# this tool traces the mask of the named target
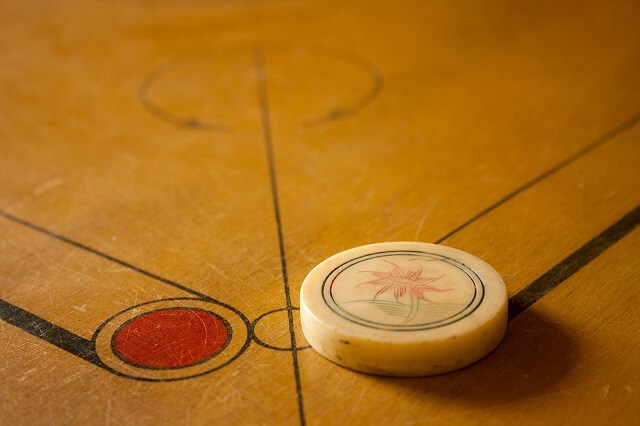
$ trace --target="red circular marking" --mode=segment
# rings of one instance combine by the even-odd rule
[[[117,331],[113,341],[115,351],[123,359],[133,364],[149,368],[175,368],[189,366],[208,359],[223,349],[226,345],[229,334],[226,324],[221,318],[212,313],[199,309],[177,308],[154,311],[141,315],[126,323]]]

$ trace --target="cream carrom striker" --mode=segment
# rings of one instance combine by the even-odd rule
[[[303,333],[313,348],[323,356],[346,368],[367,373],[396,376],[422,376],[448,372],[468,365],[484,357],[498,345],[505,333],[507,322],[507,292],[501,276],[483,260],[462,251],[441,245],[412,242],[389,242],[358,247],[336,254],[316,266],[304,280],[301,290],[300,313]]]

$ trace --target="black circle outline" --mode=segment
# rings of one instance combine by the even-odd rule
[[[394,331],[416,331],[436,328],[456,322],[465,317],[473,311],[462,317],[449,322],[446,324],[441,324],[431,327],[427,327],[417,328],[419,327],[434,324],[442,323],[450,320],[466,310],[475,302],[477,295],[477,285],[471,276],[465,271],[453,263],[448,260],[459,263],[468,268],[473,272],[480,281],[482,281],[478,274],[466,265],[456,260],[440,254],[425,252],[421,252],[430,256],[438,256],[443,257],[434,259],[450,264],[460,270],[468,276],[474,285],[474,294],[470,302],[462,309],[457,313],[449,317],[440,320],[434,321],[428,323],[408,326],[396,325],[394,327],[403,327],[399,330],[391,327],[386,324],[368,320],[358,317],[346,311],[338,304],[330,290],[331,298],[337,308],[346,314],[357,319],[367,323],[366,325],[375,324],[390,327],[387,329],[391,329]],[[366,259],[362,259],[347,266],[335,276],[331,283],[333,283],[339,274],[358,263],[377,258],[390,256],[389,252],[383,252],[382,254],[378,253],[374,253],[369,256],[365,255]],[[395,253],[395,255],[409,255],[404,250],[390,251]],[[474,309],[474,311],[482,301],[482,297]],[[353,260],[343,263],[340,267],[354,260]],[[373,254],[380,254],[377,256],[373,256]],[[416,251],[408,251],[412,253]],[[357,321],[352,321],[357,323]]]
[[[212,359],[222,352],[228,345],[232,338],[233,332],[232,328],[226,319],[216,313],[200,308],[178,307],[168,307],[146,312],[144,312],[122,323],[114,332],[111,339],[111,348],[113,353],[124,362],[135,367],[152,370],[177,370],[198,365],[199,365]],[[227,331],[227,335],[224,344],[215,352],[211,355],[201,360],[177,367],[153,367],[142,364],[139,364],[129,360],[122,355],[118,349],[115,343],[117,336],[126,325],[139,318],[157,312],[166,311],[169,310],[199,311],[207,313],[221,320]]]
[[[469,316],[482,305],[486,291],[486,287],[483,279],[475,270],[464,263],[460,261],[438,253],[433,253],[420,250],[388,250],[386,251],[369,253],[349,260],[335,267],[325,278],[321,287],[321,291],[322,297],[327,307],[339,316],[353,323],[374,329],[407,332],[422,331],[442,327],[459,321]],[[325,296],[325,287],[330,276],[337,270],[347,264],[351,263],[346,269],[358,263],[374,258],[390,256],[394,254],[399,255],[409,255],[412,254],[425,254],[431,256],[445,258],[443,259],[437,259],[445,262],[459,269],[469,277],[474,285],[474,296],[469,304],[457,314],[445,319],[432,322],[426,324],[436,324],[438,325],[418,328],[420,325],[407,326],[415,328],[394,328],[400,326],[393,326],[379,327],[371,324],[377,324],[385,326],[387,324],[378,323],[361,319],[363,322],[356,321],[335,310],[333,306],[329,304]],[[478,285],[468,273],[455,264],[461,265],[470,270],[477,278],[482,288],[482,293],[476,306],[470,311],[461,317],[453,320],[444,324],[437,324],[454,317],[470,307],[475,301],[477,297]],[[330,292],[333,303],[343,312],[353,317],[353,315],[343,310],[335,301],[332,294]]]
[[[435,324],[443,322],[455,317],[470,307],[475,300],[477,295],[477,287],[471,276],[465,271],[448,261],[450,258],[443,256],[447,260],[441,259],[435,259],[451,265],[459,269],[469,277],[474,285],[474,295],[469,303],[457,313],[443,319],[426,323],[409,326],[396,325],[395,327],[404,327],[405,330],[413,330],[418,327],[425,325]],[[346,314],[368,323],[381,325],[384,326],[388,324],[386,324],[364,319],[348,312],[340,306],[331,293],[331,285],[330,290],[331,298],[334,303],[340,310]],[[332,284],[338,276],[345,270],[359,263],[369,260],[377,258],[389,256],[388,254],[382,254],[377,256],[372,256],[358,261],[351,264],[346,267],[335,276],[332,281]],[[395,255],[404,255],[400,251]],[[433,255],[433,252],[428,254]]]
[[[304,120],[302,126],[313,126],[345,118],[357,112],[375,99],[382,89],[382,75],[379,69],[371,62],[349,51],[338,48],[310,45],[276,43],[262,46],[266,49],[270,49],[295,51],[305,49],[313,54],[334,59],[356,67],[368,75],[371,80],[371,86],[353,102],[345,106],[338,105],[328,112]],[[180,127],[208,131],[227,131],[231,130],[231,125],[218,122],[183,116],[166,111],[152,100],[150,94],[151,88],[164,73],[184,63],[222,53],[254,50],[260,46],[240,43],[222,46],[201,53],[179,57],[160,65],[149,73],[143,80],[138,90],[138,98],[145,109],[155,117]]]
[[[251,332],[253,340],[259,345],[269,349],[281,351],[291,351],[294,349],[290,347],[288,348],[279,347],[271,345],[261,340],[255,333],[255,327],[260,320],[265,317],[271,314],[278,312],[284,311],[288,311],[288,307],[284,307],[271,310],[262,314],[254,320],[251,324]],[[296,347],[297,351],[311,348],[311,345],[304,345],[306,346]],[[292,307],[291,310],[300,310],[300,307]]]
[[[136,376],[119,371],[106,364],[101,359],[100,362],[104,365],[103,368],[118,376],[140,381],[155,382],[170,382],[199,377],[220,369],[228,365],[242,355],[250,345],[251,341],[251,336],[250,323],[245,315],[237,309],[223,302],[214,299],[207,296],[208,297],[179,297],[153,300],[131,306],[107,318],[96,330],[93,335],[91,340],[94,352],[100,357],[96,349],[96,341],[99,334],[106,325],[118,316],[132,309],[154,303],[180,300],[191,301],[203,301],[219,305],[232,311],[238,315],[244,323],[247,331],[247,336],[243,345],[233,357],[214,368],[188,376],[183,377],[163,378],[153,378]]]

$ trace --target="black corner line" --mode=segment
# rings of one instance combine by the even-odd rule
[[[634,230],[640,223],[640,206],[637,206],[623,217],[586,243],[570,255],[509,299],[509,320],[515,318],[532,305],[584,267],[611,246]]]

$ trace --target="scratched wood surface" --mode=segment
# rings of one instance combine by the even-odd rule
[[[491,2],[190,1],[1,1],[0,5],[0,424],[514,424],[637,424],[640,419],[640,230],[635,229],[640,219],[640,5],[636,2]],[[432,378],[396,379],[362,375],[333,365],[309,349],[298,325],[298,292],[302,279],[315,264],[331,254],[361,244],[396,240],[439,242],[479,255],[502,273],[511,297],[511,322],[504,342],[484,360],[460,371]],[[233,333],[228,346],[208,362],[181,369],[144,369],[110,359],[108,341],[119,325],[148,309],[173,307],[208,306],[228,321]]]

